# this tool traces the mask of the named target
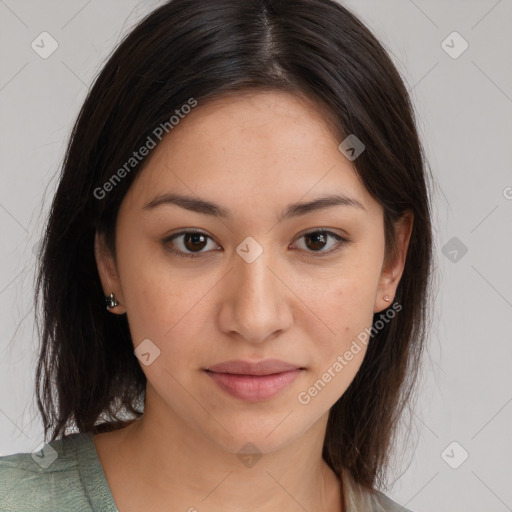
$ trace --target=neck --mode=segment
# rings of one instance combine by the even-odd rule
[[[327,415],[314,425],[303,435],[276,451],[253,455],[222,449],[214,440],[205,438],[187,425],[183,425],[177,416],[163,418],[146,406],[143,418],[119,431],[96,435],[95,442],[111,489],[120,511],[139,510],[184,510],[193,512],[202,508],[213,511],[233,512],[242,510],[256,510],[260,512],[306,510],[310,511],[343,512],[341,481],[321,457]],[[110,445],[107,450],[107,436],[110,436]]]

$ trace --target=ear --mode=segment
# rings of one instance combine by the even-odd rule
[[[414,216],[411,211],[406,211],[394,225],[396,244],[384,262],[379,282],[374,308],[375,313],[382,311],[391,305],[394,297],[404,269],[408,247],[413,226]],[[383,300],[386,295],[390,301]]]
[[[114,258],[106,243],[104,234],[96,232],[94,246],[94,251],[98,272],[104,293],[105,297],[113,293],[119,305],[108,310],[116,314],[122,314],[126,312],[124,299]]]

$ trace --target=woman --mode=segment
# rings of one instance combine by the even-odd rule
[[[42,304],[41,343],[36,379],[39,406],[48,442],[39,452],[0,457],[1,510],[202,511],[376,511],[403,510],[380,490],[400,414],[411,394],[425,336],[430,284],[432,239],[426,168],[407,90],[384,48],[354,15],[332,0],[170,0],[142,20],[112,54],[90,91],[74,127],[48,221],[37,282],[36,304]]]

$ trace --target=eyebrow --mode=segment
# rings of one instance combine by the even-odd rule
[[[166,193],[156,197],[144,206],[142,210],[152,210],[160,206],[172,204],[193,212],[225,219],[230,221],[234,215],[227,209],[210,201],[199,198],[172,193]],[[359,200],[338,194],[318,198],[308,202],[301,202],[288,205],[277,221],[279,222],[327,208],[337,206],[348,206],[367,211],[365,207]]]

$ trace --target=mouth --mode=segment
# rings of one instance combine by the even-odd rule
[[[296,379],[303,370],[301,369],[296,369],[279,373],[266,375],[244,375],[228,373],[219,373],[205,370],[206,373],[220,388],[231,396],[250,402],[264,401],[274,397],[283,390]]]
[[[239,375],[260,376],[270,375],[282,373],[293,370],[299,370],[304,369],[303,367],[298,365],[277,359],[268,359],[256,362],[241,360],[237,359],[223,362],[206,368],[207,371],[218,373],[235,374]]]

